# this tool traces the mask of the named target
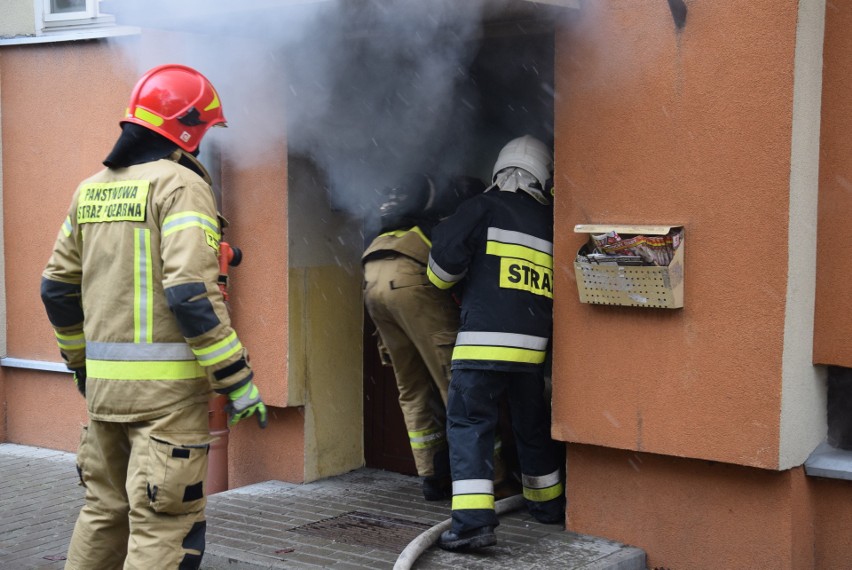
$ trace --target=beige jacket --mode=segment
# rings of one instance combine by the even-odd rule
[[[221,237],[221,223],[207,173],[198,165],[204,177],[177,163],[180,151],[165,159],[118,169],[105,169],[80,184],[72,198],[70,209],[43,275],[42,293],[63,356],[71,369],[86,367],[88,377],[86,387],[89,416],[102,421],[139,421],[154,418],[209,397],[211,388],[221,392],[252,377],[245,351],[230,323],[228,311],[218,286],[218,250]]]

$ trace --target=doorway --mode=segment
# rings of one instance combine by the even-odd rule
[[[528,133],[553,146],[553,104],[554,35],[552,19],[525,21],[523,27],[516,18],[504,20],[498,18],[486,24],[484,33],[474,48],[476,53],[464,79],[475,97],[457,101],[457,105],[473,106],[474,120],[465,127],[474,131],[475,148],[467,149],[463,174],[478,176],[485,182],[490,180],[492,166],[501,147],[511,139]],[[364,353],[364,438],[365,460],[367,466],[406,474],[416,474],[407,434],[398,400],[398,393],[392,369],[381,364],[373,334],[376,329],[365,312],[363,341]]]

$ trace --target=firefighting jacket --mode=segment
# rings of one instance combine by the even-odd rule
[[[131,422],[151,419],[209,397],[211,387],[225,394],[249,382],[252,375],[245,350],[232,327],[217,280],[221,224],[207,174],[199,164],[201,175],[177,163],[182,151],[177,151],[167,158],[123,168],[105,169],[78,185],[42,279],[42,297],[62,355],[70,369],[87,369],[86,393],[89,416],[94,420]]]
[[[493,191],[475,197],[463,203],[454,214],[434,228],[427,272],[430,280],[437,287],[447,289],[463,281],[465,289],[461,301],[461,324],[452,358],[453,369],[487,369],[513,371],[536,369],[544,364],[552,327],[552,238],[552,208],[537,202],[525,193]]]

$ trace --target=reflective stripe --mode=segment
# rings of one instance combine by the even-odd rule
[[[560,481],[560,474],[559,469],[550,474],[539,476],[533,476],[522,474],[522,483],[524,487],[528,487],[534,489],[540,489],[552,486],[558,484]]]
[[[71,221],[70,216],[67,216],[62,226],[62,231],[66,237],[70,237],[72,232],[72,225]]]
[[[501,229],[493,227],[489,227],[487,231],[487,240],[492,241],[499,242],[503,244],[511,244],[529,247],[538,251],[552,256],[553,250],[553,246],[552,242],[523,233],[515,231]]]
[[[410,443],[412,449],[425,449],[435,447],[444,443],[446,439],[444,431],[440,429],[432,429],[420,431],[408,432]]]
[[[466,345],[491,346],[494,347],[508,347],[535,350],[546,350],[549,338],[544,337],[514,333],[479,331],[463,331],[458,333],[455,346]]]
[[[192,350],[200,363],[204,366],[211,366],[220,363],[243,349],[235,331],[233,332],[223,340],[205,348],[197,349],[193,348]]]
[[[87,346],[87,356],[92,359],[110,361],[195,361],[196,358],[186,343],[154,343],[146,344],[124,343],[90,342]]]
[[[134,254],[134,341],[138,343],[151,343],[153,339],[153,281],[151,273],[152,267],[150,229],[137,228],[134,232],[134,239],[135,243]]]
[[[533,476],[522,474],[523,496],[530,501],[540,502],[544,502],[558,498],[562,495],[564,489],[561,480],[560,471],[557,470],[552,473],[540,476]]]
[[[95,378],[111,380],[187,380],[201,378],[206,376],[203,368],[195,361],[113,361],[97,360],[86,358],[87,375],[91,378]]]
[[[67,350],[81,349],[86,347],[86,342],[84,333],[79,333],[71,335],[55,332],[55,334],[59,348]]]
[[[546,356],[547,338],[524,334],[472,331],[458,332],[456,343],[452,356],[452,360],[488,360],[538,364],[544,363]]]
[[[458,496],[454,495],[452,499],[452,510],[488,509],[493,511],[495,507],[495,500],[493,495],[462,495]]]
[[[553,270],[553,246],[552,242],[520,232],[491,227],[487,231],[486,254],[498,256],[504,258],[510,258],[527,261],[542,268]]]
[[[164,118],[161,117],[141,107],[137,107],[134,111],[134,116],[139,119],[148,123],[155,126],[161,126],[164,122]]]
[[[523,496],[528,500],[536,502],[546,502],[561,497],[563,493],[563,485],[559,483],[554,486],[542,489],[532,489],[525,487],[523,489]]]
[[[476,494],[493,494],[493,481],[489,479],[470,479],[466,480],[461,480],[453,481],[452,485],[453,495]]]
[[[218,220],[201,213],[188,211],[174,214],[169,216],[165,219],[162,227],[163,237],[190,227],[199,227],[216,239],[217,242],[220,238]]]
[[[463,480],[453,481],[453,489],[452,510],[479,509],[494,509],[493,481],[489,479],[469,479]]]
[[[421,239],[427,246],[431,247],[431,242],[417,225],[411,228],[406,230],[405,229],[395,230],[386,232],[379,235],[382,236],[402,237],[409,232],[412,232],[418,235]]]
[[[553,266],[553,259],[551,255],[543,253],[533,249],[521,246],[501,244],[494,242],[488,242],[486,246],[486,253],[504,258],[511,258],[530,262],[534,265],[542,268],[552,270]]]
[[[221,107],[220,101],[217,94],[214,89],[213,93],[214,97],[212,101],[204,108],[204,111],[209,111],[209,110]]]
[[[452,355],[452,360],[477,360],[502,361],[535,364],[542,364],[546,359],[546,352],[512,348],[498,347],[468,346],[458,346],[454,348]]]
[[[457,275],[450,274],[441,268],[434,260],[430,253],[427,270],[427,275],[432,283],[440,289],[447,289],[462,279],[466,275],[467,270]]]

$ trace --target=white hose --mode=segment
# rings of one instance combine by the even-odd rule
[[[400,554],[392,570],[409,570],[416,561],[418,557],[437,541],[443,531],[450,529],[452,519],[448,519],[428,529],[412,540]],[[524,500],[522,495],[518,494],[495,502],[495,512],[498,516],[515,510],[524,506]]]

